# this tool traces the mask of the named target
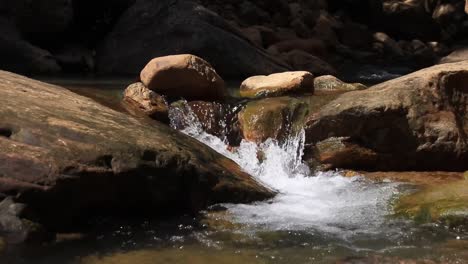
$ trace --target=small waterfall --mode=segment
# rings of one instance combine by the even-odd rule
[[[368,182],[360,177],[349,178],[343,176],[338,172],[311,172],[307,165],[302,162],[305,137],[304,131],[281,144],[274,140],[270,139],[263,143],[258,145],[252,142],[242,141],[239,147],[233,149],[226,144],[225,140],[206,133],[202,128],[195,114],[190,111],[190,107],[186,104],[184,120],[176,120],[186,124],[182,132],[198,140],[239,164],[243,169],[264,184],[279,191],[278,195],[271,201],[252,204],[226,205],[236,222],[270,230],[316,230],[343,235],[351,235],[357,233],[378,233],[385,221],[385,217],[388,213],[389,200],[398,192],[396,183],[387,183],[377,184]]]

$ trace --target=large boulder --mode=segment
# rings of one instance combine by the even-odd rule
[[[256,76],[250,77],[242,82],[240,89],[240,94],[242,97],[251,98],[264,97],[282,95],[288,93],[306,92],[310,93],[314,93],[314,76],[310,72],[304,71],[298,71],[294,72],[289,72],[277,73],[266,76]]]
[[[216,72],[208,62],[196,56],[187,54],[183,54],[154,58],[143,69],[140,74],[140,78],[143,84],[150,89],[160,94],[172,97],[182,97],[188,99],[200,99],[211,100],[222,99],[225,93],[224,81]]]
[[[1,71],[0,80],[0,193],[13,197],[15,203],[25,204],[36,222],[42,223],[48,230],[57,231],[63,230],[72,231],[75,225],[93,215],[148,215],[155,216],[186,211],[195,211],[209,204],[223,202],[246,202],[272,197],[272,192],[255,181],[232,161],[222,156],[203,144],[166,126],[148,119],[139,120],[101,105],[90,99],[78,95],[59,87],[43,83],[10,73]]]
[[[102,73],[127,74],[134,74],[139,72],[150,59],[167,55],[189,53],[202,57],[211,63],[223,77],[242,77],[261,74],[268,74],[288,70],[289,67],[253,45],[236,29],[214,13],[200,5],[190,1],[176,0],[164,0],[160,1],[138,1],[124,13],[98,50],[97,55],[97,61],[98,71]]]
[[[307,124],[306,131],[307,151],[310,158],[324,162],[333,168],[338,167],[373,170],[438,170],[459,171],[468,170],[468,164],[468,61],[458,63],[438,65],[372,87],[363,91],[350,92],[342,95],[322,108],[318,113],[311,116]],[[348,161],[346,153],[353,154],[352,162]],[[331,142],[331,144],[322,144],[326,141]]]

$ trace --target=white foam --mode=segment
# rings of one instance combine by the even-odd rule
[[[260,145],[244,141],[235,151],[229,151],[224,141],[203,131],[192,114],[189,118],[192,123],[183,132],[197,139],[238,163],[243,169],[264,184],[279,191],[278,195],[271,201],[250,204],[226,205],[236,222],[242,223],[269,230],[316,230],[347,235],[378,232],[388,213],[388,202],[397,191],[397,183],[386,183],[380,184],[370,183],[359,177],[350,178],[344,177],[338,172],[322,172],[312,173],[302,161],[304,145],[304,131],[281,145],[271,139]],[[258,153],[263,153],[261,161],[258,157]]]

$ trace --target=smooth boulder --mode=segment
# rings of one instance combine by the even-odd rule
[[[301,92],[314,93],[314,76],[310,72],[302,71],[297,71],[295,72],[289,72],[277,73],[266,76],[253,76],[243,81],[240,88],[240,96],[248,98],[253,98],[273,96],[283,95],[287,93],[294,93]]]
[[[273,193],[255,181],[235,163],[195,140],[160,123],[147,119],[141,120],[101,105],[90,99],[78,95],[58,86],[50,85],[0,70],[0,170],[0,193],[13,197],[15,203],[25,204],[29,212],[33,212],[34,220],[53,232],[63,230],[72,231],[80,223],[88,221],[90,216],[99,215],[106,216],[113,215],[127,217],[131,215],[161,216],[173,213],[194,212],[210,204],[224,202],[246,202],[273,197]]]
[[[343,168],[374,170],[433,170],[464,171],[468,169],[468,61],[458,63],[438,65],[374,86],[366,90],[346,93],[326,105],[317,113],[310,116],[306,126],[307,157],[312,160],[322,156],[316,147],[317,143],[332,138],[338,138],[343,144],[333,143],[340,148],[328,148],[327,153],[328,166],[332,168]],[[349,148],[355,148],[353,162],[348,162],[342,158],[344,153],[350,153]]]
[[[188,54],[174,55],[155,58],[150,61],[143,69],[140,74],[140,78],[142,83],[151,90],[163,95],[171,97],[181,97],[187,99],[198,99],[213,100],[222,99],[225,93],[223,79],[218,75],[213,67],[206,61],[199,57]]]

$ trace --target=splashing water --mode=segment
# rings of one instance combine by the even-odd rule
[[[388,211],[389,200],[398,192],[396,183],[371,183],[360,177],[349,178],[341,176],[339,172],[320,172],[312,173],[302,161],[305,137],[304,131],[281,144],[274,140],[270,139],[259,145],[251,142],[243,141],[237,149],[230,151],[225,141],[203,131],[202,127],[194,113],[190,111],[185,111],[184,120],[187,126],[182,132],[198,140],[239,164],[244,170],[252,175],[260,182],[278,191],[278,195],[271,201],[252,204],[226,205],[235,221],[244,224],[267,230],[314,230],[346,236],[352,236],[356,234],[372,234],[380,232]],[[187,104],[185,110],[189,109]]]

